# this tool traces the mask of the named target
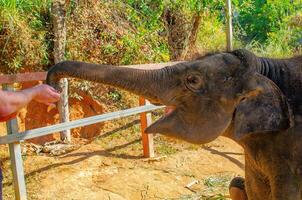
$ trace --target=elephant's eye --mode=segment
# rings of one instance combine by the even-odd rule
[[[197,84],[199,81],[197,76],[193,76],[191,75],[187,77],[187,82],[190,84]]]
[[[186,78],[185,84],[187,88],[194,92],[198,92],[203,88],[204,84],[203,80],[202,79],[199,75],[188,75]]]

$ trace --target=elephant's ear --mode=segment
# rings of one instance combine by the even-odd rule
[[[247,67],[255,66],[256,65],[258,61],[257,60],[257,56],[251,52],[245,49],[238,49],[236,50],[235,50],[231,52],[230,53],[234,55]]]
[[[279,89],[273,82],[268,79],[263,77],[264,78],[260,78],[269,85],[269,87],[265,87],[264,91],[255,96],[248,97],[240,101],[236,108],[233,118],[234,126],[234,134],[235,138],[239,140],[248,135],[254,133],[264,134],[268,132],[276,131],[285,130],[293,126],[293,118],[292,113],[286,98]]]

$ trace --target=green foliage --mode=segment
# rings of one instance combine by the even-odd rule
[[[157,34],[160,29],[161,25],[154,22],[159,21],[154,18],[149,18],[148,13],[148,9],[144,6],[144,12],[146,13],[139,12],[127,4],[117,1],[106,3],[94,3],[80,6],[73,10],[68,18],[67,45],[67,58],[70,59],[110,64],[130,64],[152,62],[163,62],[169,60],[169,51],[164,39]],[[94,20],[94,24],[90,22]]]
[[[47,8],[45,9],[47,9],[51,2],[50,0],[0,0],[0,6],[7,9],[7,11],[12,11],[16,12],[16,11],[24,13],[29,13],[36,12],[39,10]]]
[[[293,22],[295,18],[296,17],[286,17],[280,27],[279,31],[269,33],[269,36],[266,42],[266,47],[263,53],[264,54],[268,56],[281,57],[288,57],[293,55],[294,54],[300,54],[301,56],[302,51],[301,47],[302,31],[302,25],[298,26],[294,23]]]
[[[247,48],[263,56],[284,57],[292,56],[294,54],[301,54],[301,29],[302,25],[298,23],[301,18],[302,9],[302,5],[301,1],[281,0],[232,0],[233,11],[234,43],[235,48]],[[202,2],[203,10],[205,14],[199,34],[198,46],[206,51],[210,50],[211,51],[224,49],[225,41],[224,31],[225,27],[224,22],[225,24],[225,0],[203,0]]]
[[[180,10],[190,15],[192,11],[193,12],[197,12],[201,11],[202,3],[200,0],[166,0],[168,1],[160,0],[126,0],[127,4],[133,8],[135,10],[136,14],[130,15],[130,20],[133,19],[137,19],[134,16],[138,15],[143,16],[144,20],[139,23],[146,23],[145,27],[153,29],[153,28],[158,29],[164,28],[162,26],[162,16],[164,12],[165,9],[168,8],[176,10]],[[136,23],[136,20],[132,21]]]
[[[300,11],[302,7],[300,1],[282,0],[255,0],[246,0],[244,1],[240,0],[236,6],[236,19],[245,33],[243,36],[250,41],[254,39],[261,42],[265,42],[269,38],[271,34],[278,32],[288,17],[288,16],[296,14],[299,9]]]
[[[163,12],[164,8],[164,1],[160,0],[127,0],[126,2],[129,6],[127,10],[129,15],[128,14],[128,19],[132,22],[138,27],[145,27],[146,29],[157,30],[162,28],[160,20],[161,20],[161,16]]]
[[[213,13],[209,13],[207,12],[203,14],[203,19],[201,23],[197,38],[197,44],[198,49],[202,49],[204,53],[205,52],[214,52],[218,50],[224,50],[226,45],[225,32],[225,27],[222,22],[218,19],[217,14]]]
[[[163,19],[166,8],[173,10],[189,22],[194,14],[201,12],[202,18],[197,40],[197,48],[204,52],[221,50],[225,49],[225,0],[119,0],[102,2],[89,1],[85,4],[76,5],[74,1],[70,1],[67,10],[68,29],[66,58],[71,59],[111,64],[127,64],[170,61],[171,51],[165,34],[166,28]],[[10,73],[40,70],[46,66],[52,64],[50,57],[52,49],[52,34],[50,16],[51,0],[0,0],[0,47],[1,45],[0,58],[1,72]],[[262,55],[282,57],[301,53],[301,20],[302,6],[301,1],[281,0],[233,0],[234,34],[235,47],[245,47]]]
[[[162,31],[163,31],[164,27],[161,18],[164,8],[164,2],[161,0],[127,0],[126,3],[127,8],[126,11],[127,19],[137,28],[137,33],[133,35],[127,35],[122,38],[122,41],[126,49],[126,53],[122,61],[123,64],[131,64],[135,60],[134,57],[137,57],[137,54],[141,56],[140,60],[144,62],[164,62],[169,60],[169,50],[166,41],[157,34]],[[153,55],[145,55],[140,55],[141,49],[151,48],[153,52]],[[145,42],[149,41],[149,43]]]
[[[120,92],[116,90],[112,90],[108,92],[108,96],[115,102],[117,102],[121,100],[122,98],[122,96]]]
[[[48,56],[47,45],[44,40],[45,40],[47,28],[46,27],[49,5],[50,7],[50,1],[44,0],[35,0],[29,1],[21,0],[17,1],[13,0],[0,0],[0,46],[2,47],[0,53],[0,65],[3,66],[0,70],[1,72],[8,73],[16,72],[22,70],[30,71],[37,70],[41,70],[42,66],[48,62]]]
[[[199,0],[171,0],[169,1],[164,1],[166,2],[166,6],[172,9],[178,10],[178,9],[182,10],[186,14],[190,14],[190,12],[200,12],[202,8],[202,2]]]

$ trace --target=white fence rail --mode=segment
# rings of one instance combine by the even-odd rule
[[[142,113],[147,112],[161,108],[164,108],[164,106],[157,106],[150,104],[152,105],[147,105],[118,111],[99,115],[94,116],[81,119],[63,123],[58,124],[40,128],[24,131],[25,132],[16,133],[0,137],[0,144],[7,144],[11,143],[20,142],[24,140],[30,139],[43,136],[50,134],[68,129],[70,129],[89,125],[97,123],[116,119]]]

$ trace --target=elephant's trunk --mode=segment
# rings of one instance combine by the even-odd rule
[[[58,81],[62,78],[72,77],[102,83],[120,88],[132,92],[136,94],[141,95],[151,100],[157,101],[161,99],[161,94],[164,94],[163,83],[165,79],[166,74],[165,69],[149,70],[145,70],[122,67],[117,67],[108,65],[94,64],[87,63],[74,61],[64,61],[53,66],[49,71],[47,75],[47,83],[53,86],[57,86]]]

